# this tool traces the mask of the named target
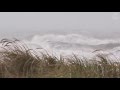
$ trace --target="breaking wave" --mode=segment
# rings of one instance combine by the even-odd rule
[[[115,54],[116,56],[120,56],[117,54],[120,54],[119,49],[120,51],[120,40],[119,38],[115,39],[100,39],[92,37],[85,36],[80,34],[68,34],[64,35],[50,34],[46,34],[42,35],[35,35],[30,39],[32,40],[23,40],[23,41],[28,44],[27,45],[31,46],[29,47],[34,49],[37,48],[41,48],[41,50],[44,49],[48,51],[49,53],[59,55],[70,55],[74,53],[75,54],[82,56],[88,57],[92,57],[96,55],[97,52],[97,55],[100,51],[101,52],[107,55],[111,55],[111,53]]]

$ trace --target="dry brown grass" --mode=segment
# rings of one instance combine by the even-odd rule
[[[65,58],[61,56],[58,59],[56,56],[52,56],[48,54],[41,53],[41,56],[38,56],[36,52],[34,50],[30,49],[24,44],[22,43],[18,40],[17,39],[13,40],[4,39],[2,40],[1,41],[2,47],[0,48],[3,48],[3,51],[0,51],[0,58],[1,56],[0,63],[0,78],[119,78],[120,76],[120,63],[118,62],[112,62],[107,58],[103,55],[97,55],[96,58],[97,56],[100,60],[98,61],[94,59],[91,63],[90,61],[85,58],[83,59],[79,58],[75,55],[71,56],[73,57]],[[69,61],[67,62],[69,63],[65,63],[65,60]]]

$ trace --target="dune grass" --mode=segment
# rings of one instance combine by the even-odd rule
[[[26,45],[22,43],[18,40],[17,39],[13,40],[3,39],[1,41],[1,48],[2,50],[0,52],[0,78],[119,78],[120,76],[120,63],[118,62],[112,62],[107,58],[103,55],[97,55],[96,57],[100,59],[99,61],[95,59],[91,60],[91,62],[85,58],[83,59],[79,58],[75,55],[65,58],[61,56],[59,58],[55,56],[43,53],[41,53],[41,56],[38,56],[35,50],[29,49]],[[67,64],[66,62],[67,59]]]

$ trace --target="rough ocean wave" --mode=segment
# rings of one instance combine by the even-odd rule
[[[89,58],[91,58],[95,56],[95,55],[99,53],[103,53],[109,56],[113,55],[117,57],[118,58],[120,58],[119,55],[120,57],[120,40],[119,38],[115,39],[100,39],[92,37],[79,34],[66,34],[62,35],[61,33],[61,35],[51,34],[46,34],[42,35],[35,35],[30,39],[32,40],[23,40],[29,47],[34,49],[39,48],[41,48],[41,52],[44,49],[48,51],[49,53],[57,55],[61,55],[66,56],[64,55],[69,55],[73,54],[73,53],[77,55],[82,56]]]

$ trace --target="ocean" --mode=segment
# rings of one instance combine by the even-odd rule
[[[120,32],[116,32],[104,31],[100,32],[100,31],[91,30],[91,33],[90,30],[20,30],[18,31],[1,31],[0,36],[1,40],[4,38],[11,39],[16,38],[20,40],[26,44],[30,49],[33,49],[37,51],[42,52],[47,51],[49,54],[58,56],[62,55],[63,56],[70,56],[74,54],[80,57],[93,58],[97,55],[99,54],[103,54],[109,56],[110,58],[119,59],[120,57]]]

